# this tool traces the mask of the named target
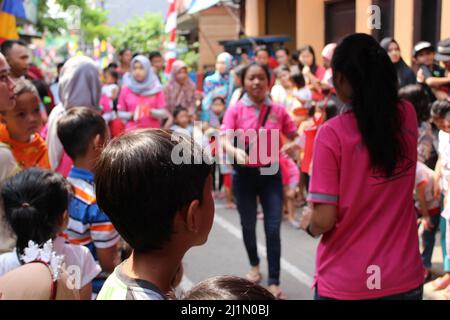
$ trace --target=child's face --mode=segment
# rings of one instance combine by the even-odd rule
[[[178,113],[175,119],[175,123],[182,128],[187,128],[189,124],[190,120],[190,118],[187,111],[182,111]]]
[[[419,52],[416,57],[418,64],[423,65],[429,66],[433,65],[435,56],[435,53],[431,50],[426,49]]]
[[[162,57],[154,57],[151,61],[152,67],[158,72],[162,71],[164,68],[164,61]]]
[[[137,82],[142,82],[145,80],[146,74],[145,70],[143,66],[140,62],[139,62],[134,63],[132,74],[133,72],[133,76]]]
[[[450,121],[449,121],[444,118],[436,117],[432,117],[432,120],[438,129],[447,133],[450,133]]]
[[[0,53],[0,111],[4,111],[9,110],[13,108],[16,102],[14,95],[14,89],[15,85],[12,79],[9,74],[9,66],[7,63],[5,58]]]
[[[211,110],[217,115],[221,115],[225,110],[225,105],[221,99],[217,99],[215,100],[214,100],[211,106]]]
[[[39,100],[37,96],[30,92],[26,92],[16,97],[16,106],[10,111],[5,112],[1,117],[3,122],[7,127],[9,133],[12,139],[23,142],[28,142],[33,134],[38,132],[42,123],[42,120],[40,112]]]
[[[291,79],[290,81],[291,76],[289,71],[282,71],[279,78],[280,80],[281,85],[285,88],[291,87],[292,85]]]
[[[110,72],[105,72],[104,76],[105,82],[105,84],[114,84],[116,83],[116,79],[112,76]]]
[[[269,60],[270,58],[268,52],[267,52],[263,50],[258,52],[255,58],[255,60],[263,65],[267,65],[269,64]]]

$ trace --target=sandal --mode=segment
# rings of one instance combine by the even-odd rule
[[[245,278],[249,281],[256,284],[260,283],[262,280],[262,274],[260,272],[256,272],[250,271],[250,272],[246,274]]]
[[[286,300],[288,299],[286,295],[282,292],[282,291],[278,286],[276,289],[272,289],[270,286],[268,289],[274,296],[276,300]]]

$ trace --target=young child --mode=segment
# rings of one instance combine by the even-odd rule
[[[20,80],[16,82],[15,92],[16,96],[16,105],[11,111],[0,112],[0,141],[9,146],[18,164],[23,168],[38,167],[46,169],[50,169],[47,146],[45,140],[37,133],[40,129],[42,122],[40,111],[40,100],[37,91],[31,82],[27,80]]]
[[[104,150],[98,162],[95,181],[98,204],[108,215],[120,234],[133,250],[131,256],[115,269],[114,273],[109,276],[97,299],[102,300],[163,300],[171,290],[172,285],[178,277],[183,256],[192,247],[204,244],[207,240],[214,219],[214,205],[212,194],[211,158],[196,165],[194,160],[204,156],[202,148],[192,140],[180,135],[175,141],[169,132],[155,129],[148,129],[128,133],[112,141]]]
[[[72,185],[74,193],[69,205],[69,223],[65,233],[68,242],[74,244],[80,244],[88,247],[94,257],[99,263],[103,272],[93,282],[93,292],[98,293],[103,285],[106,275],[112,272],[118,263],[118,244],[120,237],[106,214],[99,209],[96,200],[94,186],[95,165],[98,158],[109,138],[107,127],[103,117],[91,109],[83,107],[76,107],[70,109],[58,122],[58,136],[68,156],[73,160],[74,166],[69,173],[68,180]]]
[[[225,193],[225,205],[227,209],[234,209],[235,205],[233,201],[232,184],[232,167],[228,164],[225,152],[223,152],[221,160],[221,162],[218,166],[219,172],[219,186],[216,185],[216,179],[215,174],[213,181],[214,185],[214,189],[218,192],[216,194],[220,199],[224,196],[220,192],[223,186]],[[218,95],[213,98],[212,103],[210,109],[209,126],[210,130],[206,132],[206,135],[211,136],[220,128],[226,108],[225,100],[223,96]],[[220,157],[219,147],[216,140],[212,138],[211,142],[214,156],[218,155]]]
[[[175,109],[173,114],[174,122],[170,129],[176,132],[191,136],[192,134],[193,129],[190,123],[190,119],[189,115],[188,110],[187,108],[181,106],[177,106]]]
[[[445,78],[446,73],[445,69],[442,68],[435,62],[436,52],[435,48],[428,42],[423,41],[418,43],[414,46],[414,56],[419,66],[419,70],[417,74],[417,78],[419,83],[423,83],[426,85],[428,92],[433,99],[433,101],[437,99],[441,99],[443,94],[447,94],[448,90],[447,86],[441,83],[434,81],[438,78]]]
[[[235,300],[243,301],[260,300],[275,300],[275,297],[265,288],[246,279],[233,276],[216,276],[203,281],[196,285],[190,290],[182,295],[181,300]]]
[[[103,71],[103,77],[104,83],[102,87],[102,95],[100,100],[100,104],[103,110],[103,116],[108,123],[115,118],[115,112],[116,108],[115,106],[118,98],[119,92],[119,86],[117,85],[119,78],[118,72],[110,68],[105,68]]]
[[[298,167],[296,163],[289,156],[285,154],[280,154],[280,169],[281,169],[283,185],[285,208],[287,212],[287,216],[290,223],[293,227],[298,229],[300,226],[298,221],[296,221],[295,216],[294,200],[296,196],[296,193],[300,178],[300,172]]]
[[[1,194],[4,202],[6,220],[17,237],[16,248],[11,252],[0,255],[0,276],[19,267],[25,262],[21,257],[25,252],[30,240],[40,246],[44,245],[49,239],[53,240],[53,248],[56,254],[64,256],[66,269],[76,267],[81,278],[75,280],[74,286],[79,286],[81,298],[87,300],[91,298],[92,287],[91,282],[101,271],[87,248],[78,245],[66,244],[64,239],[58,235],[66,228],[68,221],[68,215],[67,211],[70,191],[70,186],[61,175],[37,168],[33,168],[22,172],[13,177],[3,186]]]
[[[435,237],[440,221],[440,205],[438,200],[434,196],[434,171],[429,168],[422,162],[418,160],[416,170],[416,175],[414,196],[416,209],[420,216],[421,229],[423,227],[423,232],[422,236],[423,246],[422,258],[424,266],[426,269],[425,279],[429,280],[431,273],[431,269],[432,265],[431,260],[435,242]]]
[[[434,196],[441,199],[441,210],[444,211],[447,209],[444,205],[446,203],[445,199],[448,198],[450,175],[450,102],[446,101],[437,101],[432,104],[431,113],[432,119],[433,121],[440,131],[439,134],[439,157],[435,171],[435,189]],[[436,290],[442,290],[450,286],[450,260],[446,251],[445,241],[446,237],[446,220],[441,216],[439,227],[441,234],[441,246],[442,248],[444,269],[445,275],[433,281],[433,288]]]

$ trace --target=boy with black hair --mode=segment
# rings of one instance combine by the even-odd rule
[[[98,300],[164,300],[178,280],[181,272],[181,262],[186,252],[192,247],[204,244],[207,240],[214,219],[214,203],[212,197],[212,160],[204,157],[202,148],[190,138],[183,135],[175,135],[171,132],[158,129],[147,129],[130,132],[112,141],[104,150],[98,162],[95,181],[98,204],[108,215],[121,235],[133,250],[131,256],[115,269],[106,282],[99,295]]]
[[[436,55],[436,49],[432,44],[428,42],[423,41],[418,43],[414,46],[413,55],[417,62],[420,68],[417,74],[417,81],[426,85],[426,89],[433,101],[443,99],[443,94],[447,95],[448,87],[441,81],[439,81],[439,78],[445,78],[446,73],[445,69],[441,68],[435,61]]]
[[[74,166],[69,174],[68,181],[72,184],[74,196],[69,203],[69,221],[65,236],[69,243],[84,245],[89,248],[94,257],[99,263],[103,272],[93,282],[93,292],[98,294],[106,278],[114,269],[118,262],[118,250],[117,245],[120,237],[106,214],[99,209],[94,190],[94,182],[95,164],[109,138],[109,133],[106,123],[100,114],[86,107],[76,107],[70,109],[58,122],[58,136],[68,156],[73,160]]]

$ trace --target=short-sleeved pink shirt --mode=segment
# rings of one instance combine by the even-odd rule
[[[257,132],[263,121],[264,116],[268,110],[270,104],[270,113],[263,128],[267,130],[267,137],[266,141],[262,142],[262,135],[257,135],[257,139],[256,144],[259,151],[263,147],[268,152],[262,152],[267,159],[262,159],[258,158],[256,163],[248,165],[252,167],[267,165],[268,159],[274,159],[278,160],[279,152],[279,147],[273,155],[271,146],[272,134],[278,133],[279,137],[281,133],[288,137],[297,132],[297,127],[286,111],[284,106],[271,102],[268,100],[260,106],[256,106],[245,96],[240,100],[232,108],[228,108],[225,114],[221,128],[222,133],[232,130],[237,130],[241,129],[245,138],[247,144],[251,146],[255,146],[255,141],[251,140],[252,136],[247,133],[251,130]]]
[[[308,201],[317,204],[332,204],[337,206],[337,222],[334,229],[323,235],[317,251],[315,281],[319,295],[336,299],[372,299],[407,292],[419,287],[423,282],[423,270],[420,253],[413,197],[417,156],[417,125],[416,114],[412,105],[405,100],[398,104],[402,115],[402,136],[404,140],[405,156],[398,165],[393,176],[387,179],[383,173],[371,168],[368,150],[363,144],[354,113],[348,111],[324,124],[319,130],[314,149],[313,164]]]
[[[131,120],[127,122],[126,127],[126,131],[144,128],[160,128],[161,124],[159,119],[152,117],[149,113],[151,109],[161,109],[165,107],[165,97],[163,91],[151,96],[140,96],[133,92],[127,87],[123,86],[120,93],[118,104],[118,110],[123,111],[130,112],[134,114],[138,107],[142,110],[146,110],[148,116],[144,116],[140,117],[138,121]]]

